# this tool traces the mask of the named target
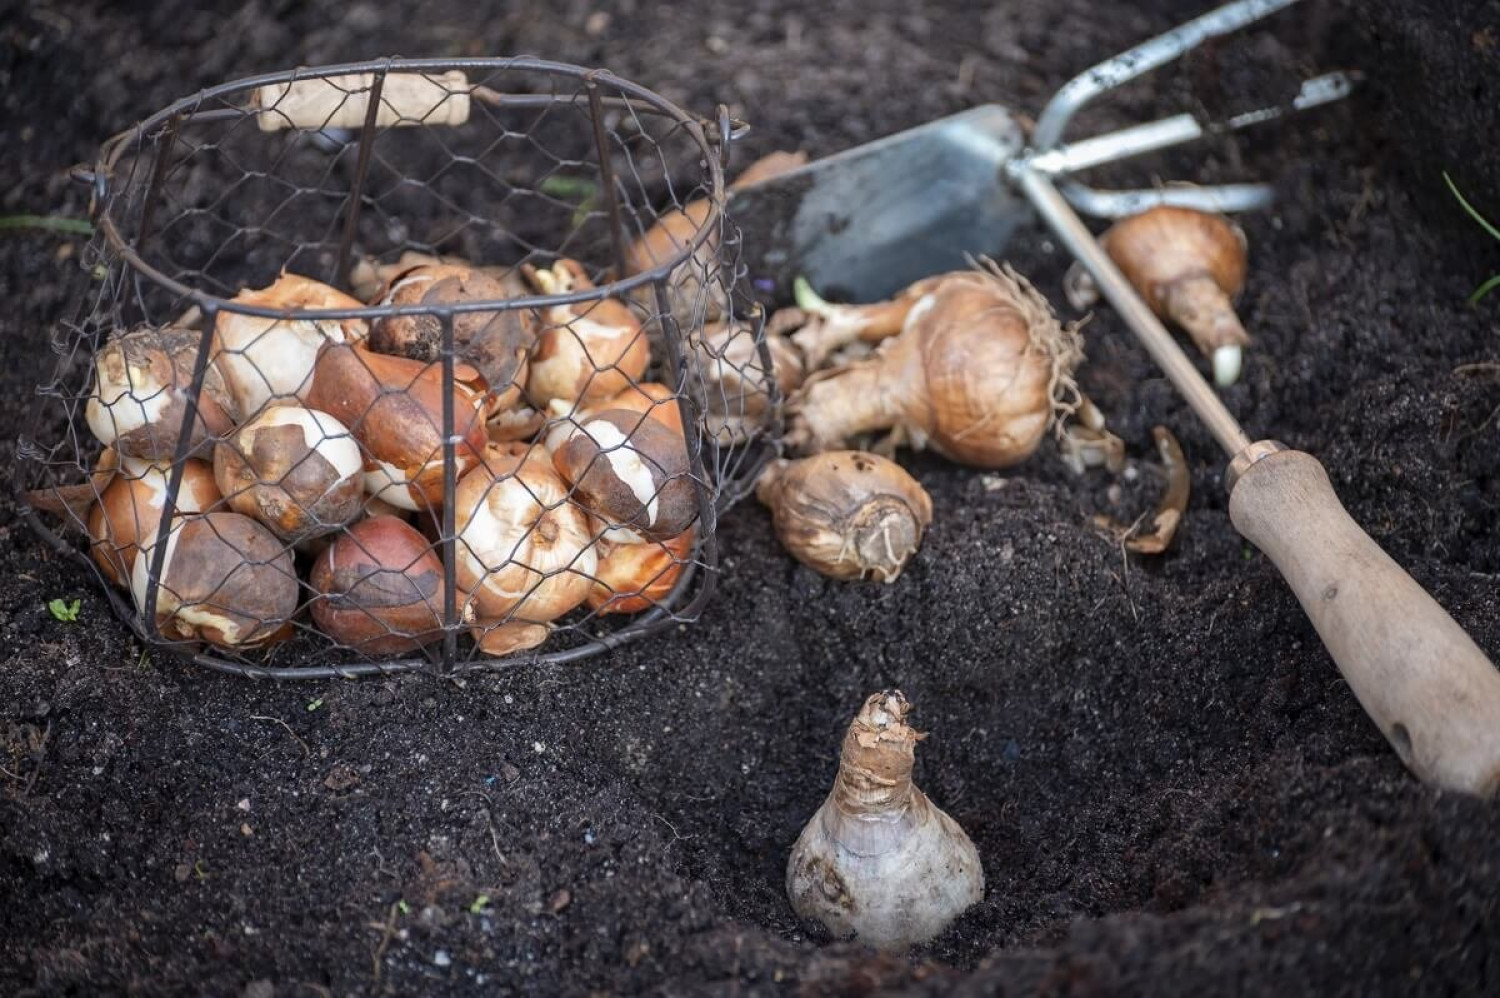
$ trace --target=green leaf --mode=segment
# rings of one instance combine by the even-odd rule
[[[1500,287],[1500,274],[1496,274],[1481,284],[1471,295],[1468,300],[1470,305],[1476,305],[1487,295],[1498,287]]]
[[[22,215],[0,216],[0,230],[15,229],[35,229],[70,234],[89,236],[93,234],[94,228],[88,220],[56,216]]]
[[[1486,219],[1469,203],[1458,189],[1449,175],[1445,170],[1442,175],[1448,187],[1466,213],[1478,223],[1493,238],[1500,242],[1500,230]]]
[[[306,708],[307,712],[313,712],[319,709],[324,703],[323,698],[317,698],[307,703]]]
[[[54,618],[61,622],[73,622],[77,620],[81,609],[81,599],[74,599],[70,603],[62,599],[53,599],[48,602],[47,607]]]
[[[469,907],[470,914],[481,914],[485,908],[489,905],[491,899],[487,894],[479,894]]]
[[[397,901],[397,910],[403,915],[409,915],[411,911],[411,906],[404,899]]]

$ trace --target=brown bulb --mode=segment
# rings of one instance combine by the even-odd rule
[[[268,407],[216,447],[214,463],[214,478],[232,510],[257,518],[283,539],[295,544],[335,530],[360,515],[364,491],[363,457],[359,446],[348,429],[329,414],[297,405]]]
[[[520,405],[527,376],[527,354],[535,338],[534,316],[527,310],[501,309],[488,311],[460,312],[453,314],[453,339],[458,358],[474,367],[484,379],[491,393],[488,406],[493,414],[512,411]],[[441,263],[417,266],[395,276],[378,301],[382,305],[443,307],[472,302],[496,302],[526,294],[526,289],[516,273],[502,278],[470,266]],[[440,360],[443,337],[443,320],[436,314],[407,314],[378,319],[372,326],[368,345],[375,351],[427,362]]]
[[[213,512],[186,517],[175,522],[166,541],[155,609],[156,625],[168,640],[204,641],[227,648],[252,648],[285,639],[292,633],[292,619],[298,608],[299,587],[291,552],[267,528],[251,518],[233,512]],[[136,557],[131,579],[132,593],[139,613],[146,613],[152,552]]]
[[[352,343],[362,341],[368,328],[364,319],[280,319],[241,314],[226,309],[218,315],[214,336],[214,366],[220,370],[242,418],[253,416],[268,404],[294,403],[305,397],[320,349],[327,343]],[[259,290],[243,290],[233,299],[234,303],[255,307],[290,310],[360,309],[363,303],[326,284],[294,274],[282,273],[272,285]]]
[[[798,560],[829,577],[842,580],[870,578],[892,583],[918,548],[932,519],[932,502],[922,486],[898,465],[874,454],[855,451],[832,451],[795,461],[781,460],[768,467],[757,484],[757,498],[771,509],[775,530],[783,545]]]
[[[442,505],[444,490],[443,405],[443,373],[442,366],[373,352],[358,346],[329,344],[319,356],[307,402],[308,406],[326,413],[349,429],[365,453],[365,488],[368,493],[406,510],[420,510]],[[478,373],[466,365],[457,365],[453,387],[454,432],[461,439],[455,450],[455,475],[460,476],[476,464],[486,441],[484,422],[485,389]]]
[[[602,539],[595,543],[599,553],[596,581],[588,596],[587,605],[600,614],[638,613],[658,605],[674,588],[691,558],[695,532],[689,531],[663,542],[649,541],[631,544],[616,544]]]
[[[198,331],[180,328],[142,327],[113,336],[95,356],[95,379],[86,407],[86,420],[96,438],[122,455],[165,463],[175,458],[202,337]],[[187,444],[187,455],[199,456],[212,446],[213,438],[228,432],[242,415],[218,368],[211,363],[205,369],[197,411]]]
[[[114,472],[89,515],[88,526],[93,557],[108,579],[117,585],[128,586],[137,557],[143,551],[149,552],[157,540],[169,485],[171,469],[133,458],[101,458],[101,467],[108,463]],[[221,500],[211,467],[203,460],[189,459],[184,464],[182,477],[174,508],[175,514],[205,512]]]
[[[1122,273],[1158,316],[1181,327],[1211,362],[1217,384],[1232,385],[1240,374],[1243,349],[1250,340],[1231,303],[1243,291],[1247,270],[1247,242],[1241,229],[1221,216],[1182,207],[1158,206],[1115,223],[1099,240]],[[1078,307],[1086,307],[1098,294],[1080,268],[1069,274],[1069,296]]]
[[[986,262],[985,268],[947,275],[912,305],[900,334],[884,342],[874,357],[823,372],[808,380],[789,405],[793,417],[787,440],[807,453],[839,448],[856,435],[890,429],[896,441],[934,449],[952,459],[978,467],[1002,468],[1030,457],[1059,413],[1076,406],[1073,372],[1082,359],[1081,339],[1074,327],[1061,325],[1040,293],[1014,271]]]
[[[426,538],[409,524],[392,516],[378,516],[352,524],[318,558],[308,580],[320,597],[312,605],[312,615],[319,628],[331,638],[366,655],[381,656],[415,651],[442,637],[444,602],[443,565]]]
[[[606,539],[626,543],[673,538],[687,530],[698,517],[698,497],[689,468],[683,438],[659,422],[635,411],[613,410],[583,418],[553,451],[555,469],[573,486],[573,499],[587,511],[606,523]]]
[[[541,328],[530,353],[526,392],[532,406],[545,413],[555,400],[569,404],[595,402],[617,394],[642,379],[650,360],[650,346],[640,321],[629,307],[616,298],[607,297],[541,309]],[[594,287],[578,262],[563,258],[549,268],[522,267],[528,281],[539,294],[562,294]]]
[[[519,454],[513,449],[491,448],[482,462],[459,483],[455,513],[458,581],[467,597],[466,612],[472,615],[472,636],[486,654],[497,656],[531,648],[547,639],[552,621],[585,602],[598,564],[593,532],[583,512],[568,502],[568,487],[540,454],[539,447]]]

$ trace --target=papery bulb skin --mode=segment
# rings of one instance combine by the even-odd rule
[[[364,319],[280,319],[242,314],[226,309],[219,314],[214,333],[214,366],[220,371],[242,417],[249,418],[269,404],[285,404],[305,400],[320,350],[326,343],[355,343],[363,340],[369,330]],[[289,310],[360,309],[363,303],[323,283],[294,274],[282,273],[274,283],[262,289],[241,291],[232,302],[248,306]]]
[[[203,334],[186,328],[141,326],[126,332],[116,332],[96,355],[94,381],[85,408],[86,422],[97,439],[124,457],[140,458],[155,463],[169,463],[175,458]],[[189,431],[186,454],[201,457],[213,447],[214,438],[230,431],[243,415],[217,366],[211,362],[205,369],[194,422]]]
[[[1073,372],[1084,357],[1077,328],[1060,324],[1045,299],[1013,270],[986,263],[985,268],[947,275],[909,309],[901,333],[883,343],[874,357],[810,377],[789,404],[792,420],[787,441],[805,453],[840,448],[849,437],[886,429],[916,448],[929,447],[956,461],[976,467],[1004,469],[1030,456],[1059,415],[1077,404]]]
[[[829,451],[796,461],[781,460],[768,467],[757,484],[757,498],[771,509],[775,530],[784,547],[800,561],[827,576],[842,580],[872,578],[888,583],[894,581],[917,550],[932,519],[932,501],[920,484],[895,463],[871,453],[852,451]]]
[[[291,551],[263,525],[248,516],[232,512],[220,511],[177,517],[166,540],[154,615],[161,634],[168,640],[203,641],[225,648],[253,648],[283,640],[291,635],[299,597],[299,585]],[[129,585],[139,613],[146,614],[151,586],[151,569],[156,553],[153,549],[136,556]]]
[[[847,732],[833,790],[797,840],[788,863],[786,888],[793,909],[799,917],[822,924],[836,939],[851,938],[882,950],[901,951],[932,940],[983,896],[983,873],[977,850],[962,828],[911,783],[915,743],[924,737],[905,723],[911,706],[899,690],[887,690],[869,697]]]
[[[491,448],[483,462],[460,481],[456,496],[457,579],[467,598],[463,613],[474,622],[470,632],[486,654],[497,656],[537,646],[550,634],[550,622],[585,602],[597,573],[598,559],[594,532],[582,510],[569,502],[569,488],[552,468],[540,445],[530,448],[520,445],[509,448]]]
[[[1186,208],[1163,205],[1119,221],[1100,237],[1100,242],[1123,273],[1157,315],[1182,327],[1213,365],[1216,383],[1230,385],[1238,378],[1243,348],[1251,341],[1231,303],[1243,290],[1247,272],[1246,240],[1242,230],[1221,216]]]

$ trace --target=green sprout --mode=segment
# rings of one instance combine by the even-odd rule
[[[1442,175],[1449,189],[1464,211],[1472,218],[1493,238],[1500,242],[1500,229],[1483,217],[1467,200],[1458,189],[1448,173],[1444,171]],[[1469,297],[1469,304],[1475,305],[1496,288],[1500,286],[1500,274],[1495,274],[1483,282]]]
[[[485,909],[489,904],[491,899],[487,894],[479,894],[469,907],[469,913],[477,915],[482,914]]]
[[[409,915],[411,911],[411,907],[408,902],[403,899],[397,902],[397,910],[403,915]]]
[[[316,698],[306,704],[306,710],[309,712],[314,712],[323,706],[324,702],[323,698]]]
[[[52,599],[47,603],[47,608],[55,619],[61,622],[74,622],[79,618],[81,607],[81,599],[75,599],[70,602],[60,599]]]

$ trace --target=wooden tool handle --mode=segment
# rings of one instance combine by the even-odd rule
[[[1267,455],[1245,469],[1230,493],[1230,515],[1236,529],[1269,557],[1290,585],[1355,695],[1409,768],[1424,782],[1484,797],[1500,794],[1500,672],[1455,621],[1357,525],[1342,506],[1321,463],[1306,453],[1284,450]]]
[[[369,99],[375,79],[374,72],[327,77],[312,77],[294,82],[265,85],[256,90],[252,101],[260,130],[345,128],[354,130],[365,126]],[[472,95],[465,74],[456,70],[440,75],[392,72],[384,76],[375,122],[376,126],[461,125],[469,119]]]

